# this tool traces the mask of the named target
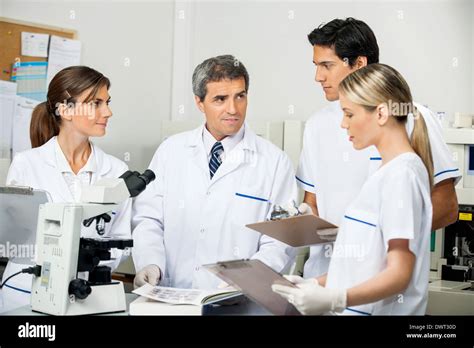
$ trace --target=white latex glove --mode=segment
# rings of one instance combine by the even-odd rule
[[[284,210],[288,212],[289,216],[293,216],[297,215],[298,212],[296,206],[295,207],[295,202],[294,200],[290,200],[285,204],[281,204],[280,207]]]
[[[303,202],[298,206],[298,210],[300,214],[304,215],[313,214],[313,212],[311,208],[308,204]]]
[[[346,290],[334,289],[325,288],[316,283],[303,282],[305,283],[296,284],[297,287],[294,288],[278,284],[272,284],[272,290],[282,296],[290,303],[292,303],[299,312],[305,315],[320,315],[331,311],[334,312],[342,312],[346,307]]]
[[[332,242],[336,240],[338,231],[338,228],[329,228],[325,229],[317,230],[317,234],[319,235],[322,240],[330,241]]]
[[[319,284],[316,278],[306,278],[306,279],[296,275],[284,275],[282,276],[291,282],[291,283],[296,284],[302,284],[306,283],[315,284]]]
[[[134,289],[138,288],[142,286],[146,283],[148,283],[154,286],[158,284],[160,280],[161,276],[161,271],[159,267],[157,265],[151,264],[152,265],[148,265],[135,274],[136,275],[134,279]]]

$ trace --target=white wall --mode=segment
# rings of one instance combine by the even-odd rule
[[[394,66],[407,78],[416,100],[429,105],[434,111],[444,111],[451,115],[456,111],[474,112],[474,23],[474,6],[472,0],[379,1],[263,1],[177,1],[176,9],[185,8],[185,17],[180,19],[175,13],[175,3],[167,0],[142,1],[82,0],[64,2],[48,0],[32,1],[0,0],[0,10],[7,17],[76,29],[83,44],[83,63],[104,72],[112,81],[112,105],[114,116],[106,137],[97,141],[105,150],[121,158],[130,153],[129,166],[134,169],[142,169],[146,167],[160,139],[160,119],[203,119],[193,104],[190,76],[196,64],[213,55],[233,53],[249,68],[250,84],[248,118],[253,119],[307,119],[312,112],[324,106],[326,102],[319,85],[314,82],[314,67],[312,63],[312,48],[306,38],[307,34],[322,22],[352,16],[366,21],[376,33],[381,52],[381,61]],[[181,104],[185,105],[184,114],[175,114]],[[130,67],[123,66],[126,58],[130,58]],[[71,11],[75,11],[75,19],[71,19]]]
[[[207,57],[219,54],[234,53],[247,67],[251,75],[249,117],[261,117],[281,119],[295,118],[304,120],[315,110],[320,108],[326,103],[321,89],[313,80],[315,71],[312,62],[312,49],[305,36],[320,23],[350,16],[363,20],[375,31],[380,47],[380,60],[397,68],[407,78],[416,100],[428,105],[435,111],[445,111],[450,115],[457,111],[469,112],[472,108],[471,97],[473,92],[472,63],[473,59],[472,26],[472,2],[468,0],[433,1],[360,1],[248,2],[240,1],[210,2],[200,1],[194,7],[192,38],[188,56],[184,59],[175,59],[175,64],[182,64],[184,69],[195,65]],[[199,113],[192,108],[189,117],[198,117]],[[188,103],[193,103],[189,95]]]
[[[474,69],[473,65],[474,59],[474,1],[472,2],[471,3],[471,26],[472,24],[471,38],[470,38],[472,50],[471,57],[470,61],[471,61],[472,78],[471,83],[472,81],[471,88],[472,92],[471,105],[471,113],[473,113],[474,115]]]
[[[66,2],[49,0],[33,1],[3,0],[3,16],[28,21],[78,30],[78,38],[83,42],[82,64],[91,66],[102,72],[111,79],[112,85],[110,92],[112,99],[111,107],[114,115],[109,124],[107,137],[95,140],[106,151],[122,159],[126,159],[128,152],[130,156],[129,167],[140,170],[146,168],[159,143],[160,121],[169,118],[172,56],[172,39],[174,16],[174,4],[169,1],[83,1],[79,0]],[[128,57],[131,66],[125,66],[125,61]]]

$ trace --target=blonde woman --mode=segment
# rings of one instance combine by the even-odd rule
[[[424,315],[426,310],[429,272],[429,243],[432,214],[431,194],[433,167],[430,146],[425,123],[414,106],[410,90],[405,80],[395,69],[383,64],[371,64],[347,76],[339,86],[340,102],[344,115],[341,126],[345,129],[355,149],[364,149],[373,145],[381,155],[382,165],[365,183],[356,199],[351,203],[345,213],[333,250],[328,273],[317,278],[305,279],[298,277],[289,278],[298,286],[294,288],[274,284],[272,289],[291,302],[301,313],[317,315],[332,312],[348,314],[383,315]],[[413,123],[414,130],[409,140],[405,126],[407,122]],[[352,184],[341,182],[341,186]]]

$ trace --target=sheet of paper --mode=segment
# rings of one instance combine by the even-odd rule
[[[17,96],[16,99],[15,108],[13,118],[12,143],[12,158],[14,158],[17,153],[31,148],[30,133],[30,125],[32,113],[33,109],[40,103],[35,100],[19,96]]]
[[[15,96],[17,92],[17,84],[13,82],[0,80],[0,95],[9,96]]]
[[[175,288],[158,286],[153,286],[149,284],[145,284],[145,285],[133,291],[133,293],[158,301],[173,304],[182,304],[201,305],[202,303],[208,296],[218,294],[229,294],[237,292],[234,288],[224,289],[208,290]]]
[[[200,305],[201,301],[204,296],[204,291],[196,289],[185,289],[165,287],[157,286],[153,286],[149,284],[145,284],[145,285],[133,291],[135,293],[157,301],[169,303],[174,304],[187,304]]]
[[[77,40],[73,40],[60,37],[52,35],[49,48],[49,58],[48,60],[49,64],[47,76],[47,82],[48,86],[55,74],[64,68],[76,65],[80,65],[81,47],[81,42]]]
[[[40,101],[46,101],[47,87],[46,82],[48,62],[21,62],[13,65],[12,81],[17,82],[17,94],[28,98]]]
[[[13,113],[14,115],[15,102],[17,86],[16,83],[5,81],[0,80],[0,158],[11,158],[12,131]]]
[[[47,34],[34,33],[26,32],[21,32],[21,53],[23,56],[42,57],[48,57],[48,49],[49,35]]]

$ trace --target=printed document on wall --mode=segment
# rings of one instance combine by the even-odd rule
[[[19,96],[17,96],[15,106],[13,118],[12,146],[12,160],[17,153],[31,148],[30,133],[30,125],[32,113],[33,109],[40,103],[35,100]]]
[[[68,39],[52,35],[50,43],[49,52],[47,82],[48,86],[55,74],[64,68],[71,66],[80,65],[81,47],[81,42],[77,40]]]
[[[48,49],[49,35],[47,34],[34,33],[26,32],[21,32],[21,54],[24,56],[38,57],[42,57],[46,58],[48,55]]]
[[[17,85],[17,94],[27,98],[34,99],[41,102],[46,100],[47,92],[47,87],[46,83],[48,62],[38,61],[40,62],[18,62],[13,65],[12,81],[15,81]]]
[[[5,81],[0,80],[0,158],[10,158],[10,154],[12,135],[12,126],[16,95],[17,87],[16,83]]]

